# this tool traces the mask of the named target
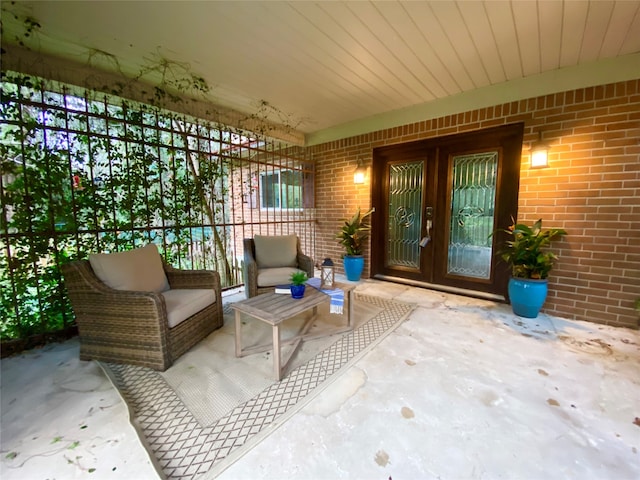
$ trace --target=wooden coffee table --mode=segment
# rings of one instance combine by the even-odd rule
[[[346,325],[341,327],[314,334],[307,334],[317,315],[317,307],[321,304],[330,301],[330,296],[310,286],[306,286],[304,298],[300,299],[293,299],[290,294],[280,294],[272,293],[264,294],[231,304],[231,308],[235,309],[235,350],[236,358],[273,349],[273,360],[274,376],[277,381],[281,380],[283,374],[302,341],[345,332],[353,330],[352,317],[353,307],[352,292],[356,285],[336,283],[334,288],[341,288],[344,292],[346,312]],[[243,313],[250,317],[263,322],[272,326],[272,343],[242,349],[242,326],[241,317]],[[283,322],[309,310],[313,310],[313,314],[304,324],[298,334],[292,338],[282,341],[280,337],[280,326]],[[293,347],[285,359],[281,359],[281,346],[292,343]]]

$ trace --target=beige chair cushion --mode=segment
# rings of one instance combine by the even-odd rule
[[[290,278],[292,273],[299,271],[297,268],[287,267],[278,268],[258,269],[257,284],[260,287],[265,287],[290,284],[291,282]]]
[[[105,254],[89,254],[89,261],[94,272],[101,281],[113,289],[122,290],[152,292],[160,293],[169,289],[169,285],[156,244],[149,244],[144,247],[128,251]]]
[[[286,267],[297,267],[297,235],[273,236],[267,236],[255,235],[254,239],[256,258],[256,262],[259,269],[265,268]]]
[[[216,301],[215,295],[213,289],[175,289],[162,292],[165,302],[167,310],[167,319],[169,328],[173,328],[185,320],[202,310]]]

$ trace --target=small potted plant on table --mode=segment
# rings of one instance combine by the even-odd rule
[[[292,273],[290,278],[291,284],[291,296],[295,299],[299,299],[304,297],[305,287],[305,283],[308,279],[306,272],[302,271],[297,271]]]
[[[566,235],[566,231],[562,229],[555,229],[542,230],[542,218],[535,222],[532,227],[522,224],[516,224],[512,218],[513,224],[503,231],[512,237],[498,253],[503,260],[508,263],[511,269],[511,276],[508,286],[508,292],[513,311],[516,315],[528,318],[536,318],[546,299],[548,290],[547,279],[554,262],[558,257],[551,252],[542,250],[550,244],[551,240]]]

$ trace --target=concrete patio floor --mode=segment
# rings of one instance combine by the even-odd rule
[[[532,479],[640,479],[640,331],[567,320],[542,314],[536,319],[523,319],[512,314],[509,305],[367,279],[359,284],[356,291],[418,305],[407,320],[358,362],[343,373],[285,423],[219,475],[221,479],[291,478],[300,479],[482,479],[507,478]],[[129,420],[127,407],[96,363],[78,361],[78,339],[26,352],[1,361],[1,444],[0,477],[5,480],[92,478],[147,479],[160,478]],[[241,295],[224,297],[229,302]]]

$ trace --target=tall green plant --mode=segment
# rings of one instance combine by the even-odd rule
[[[370,217],[374,210],[372,209],[364,213],[358,208],[355,214],[349,219],[345,220],[341,228],[336,237],[341,245],[345,248],[346,255],[362,255],[363,251],[364,242],[368,237],[371,228],[369,223]]]

